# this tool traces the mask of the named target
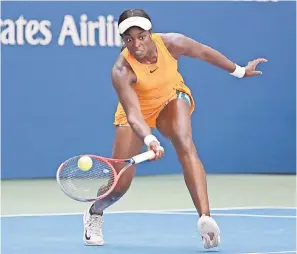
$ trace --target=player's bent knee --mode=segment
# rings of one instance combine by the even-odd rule
[[[189,153],[192,150],[194,142],[193,144],[193,142],[192,137],[191,137],[187,135],[177,135],[173,137],[172,136],[171,140],[177,152],[185,154],[185,153]]]
[[[115,192],[124,193],[128,190],[131,184],[132,180],[133,179],[129,180],[131,179],[125,179],[123,180],[118,182],[114,190]]]
[[[128,190],[131,184],[134,177],[135,171],[135,166],[133,166],[130,168],[125,172],[123,174],[119,179],[119,180],[114,190],[115,192],[124,193]]]

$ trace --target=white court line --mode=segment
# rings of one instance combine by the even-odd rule
[[[246,210],[263,209],[267,209],[278,210],[276,209],[282,210],[295,209],[296,211],[297,207],[291,207],[275,206],[257,206],[253,207],[235,207],[219,208],[214,208],[210,210]],[[180,211],[184,210],[188,211],[192,210],[195,211],[195,209],[180,209],[175,211]]]
[[[211,213],[212,216],[218,216],[243,217],[253,217],[270,218],[292,218],[296,219],[297,217],[297,216],[281,215],[272,215],[250,214],[246,214],[234,213],[230,214],[218,213]],[[197,213],[192,213],[178,212],[174,212],[166,211],[164,212],[156,212],[158,213],[151,212],[151,214],[162,214],[171,215],[169,214],[176,215],[187,215],[192,216],[190,215],[197,216]]]
[[[252,252],[246,253],[236,253],[239,254],[276,254],[291,253],[297,253],[297,251],[295,250],[291,251],[285,251],[271,252],[256,252],[250,253]]]
[[[247,217],[253,217],[270,218],[291,218],[296,219],[297,217],[295,216],[279,215],[266,215],[250,214],[226,214],[212,213],[212,215],[217,216],[226,216]]]
[[[166,209],[164,210],[136,210],[116,211],[107,211],[104,213],[109,214],[117,214],[138,213],[158,214],[162,214],[169,213],[171,214],[174,212],[178,213],[179,212],[186,212],[186,211],[190,212],[195,212],[195,209]],[[77,215],[81,215],[84,213],[45,213],[41,214],[19,214],[1,215],[0,217],[30,217],[35,216],[33,217],[48,216],[64,216]],[[296,209],[295,207],[276,207],[260,206],[258,207],[232,207],[220,208],[216,208],[210,209],[214,211],[235,210],[240,210],[267,209]],[[185,215],[190,213],[182,213],[185,214]],[[191,213],[189,214],[192,215]],[[239,215],[241,214],[236,214]]]

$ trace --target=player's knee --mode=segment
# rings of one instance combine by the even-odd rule
[[[116,192],[121,193],[125,193],[129,188],[131,184],[134,177],[134,169],[132,168],[130,168],[121,176],[114,190]]]
[[[125,179],[125,180],[120,181],[122,182],[118,182],[114,190],[116,192],[121,193],[125,193],[129,188],[131,184],[132,180],[130,180]]]
[[[182,153],[188,153],[192,150],[193,146],[193,141],[191,136],[182,134],[178,134],[171,138],[171,140],[174,145],[177,152]]]

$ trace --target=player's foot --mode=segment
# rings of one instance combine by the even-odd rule
[[[84,224],[84,233],[83,237],[84,241],[87,245],[103,245],[104,243],[102,231],[103,217],[102,215],[92,214],[90,213],[90,209],[88,209],[84,214],[83,220]]]
[[[202,237],[204,248],[207,249],[211,248],[218,247],[220,243],[220,231],[219,227],[213,218],[210,217],[205,215],[202,215],[199,219],[197,225]]]

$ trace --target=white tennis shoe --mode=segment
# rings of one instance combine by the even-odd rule
[[[101,246],[104,245],[103,235],[102,230],[103,220],[102,215],[92,214],[90,213],[90,209],[88,209],[84,214],[83,220],[84,224],[84,230],[83,239],[86,245],[97,245]]]
[[[213,218],[210,217],[205,215],[202,215],[199,219],[197,225],[198,228],[202,237],[203,242],[204,246],[205,249],[214,248],[219,246],[220,244],[220,231],[219,227]]]

